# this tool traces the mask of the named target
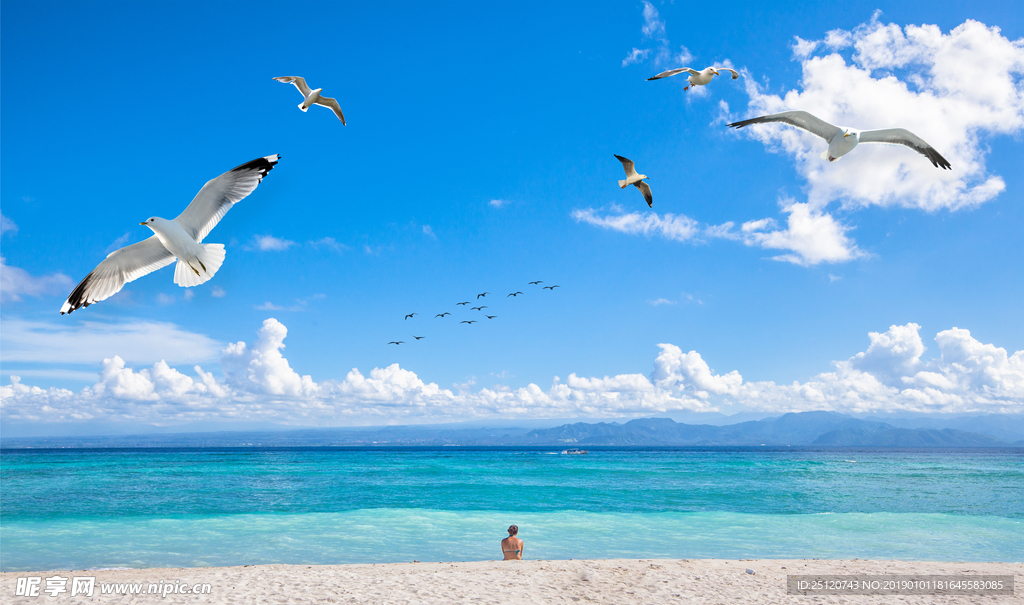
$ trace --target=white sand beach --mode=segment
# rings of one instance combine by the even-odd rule
[[[0,575],[0,594],[4,603],[357,603],[361,604],[500,603],[736,603],[740,604],[845,603],[855,604],[902,603],[906,604],[965,603],[1024,603],[1024,563],[968,563],[859,560],[644,560],[603,560],[431,562],[363,565],[264,565],[226,567],[43,572],[7,572]],[[948,596],[926,595],[875,596],[806,596],[786,594],[787,574],[828,574],[1015,575],[1016,589],[1014,596]],[[42,590],[53,575],[65,578],[95,576],[96,584],[93,597],[71,596],[71,579],[67,583],[67,591],[54,598],[40,591],[39,596],[15,596],[19,577],[42,577]],[[101,584],[141,585],[142,590],[160,582],[183,585],[210,584],[208,594],[101,594]]]

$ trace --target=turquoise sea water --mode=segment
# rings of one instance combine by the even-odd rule
[[[143,449],[105,450],[5,450],[0,459],[0,567],[3,571],[116,567],[169,567],[271,563],[334,563],[499,559],[498,543],[510,523],[519,524],[527,558],[876,558],[983,561],[1024,561],[1024,449],[958,451],[734,448],[592,449],[587,456],[563,456],[551,449],[445,448]]]

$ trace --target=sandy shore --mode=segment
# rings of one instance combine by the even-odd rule
[[[262,565],[241,567],[42,572],[9,572],[0,574],[0,601],[11,603],[364,603],[398,604],[445,603],[729,603],[752,604],[793,603],[1024,603],[1024,563],[959,563],[847,560],[650,560],[499,561],[316,566],[294,565]],[[1016,583],[1015,596],[947,596],[925,595],[876,596],[805,596],[785,594],[787,574],[835,574],[1013,575]],[[94,597],[70,596],[72,580],[67,580],[67,591],[54,598],[40,591],[40,596],[15,596],[19,577],[42,577],[41,589],[46,590],[47,579],[55,575],[65,578],[96,576]],[[165,584],[209,584],[209,594],[101,594],[100,583],[141,584],[143,590],[161,581]]]

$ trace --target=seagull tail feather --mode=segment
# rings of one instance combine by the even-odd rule
[[[618,181],[620,188],[625,188],[627,185],[627,181],[625,180],[620,180]]]
[[[298,104],[298,107],[301,111],[306,112],[308,111],[308,107],[304,106],[305,102]]]
[[[829,151],[830,150],[826,148],[820,155],[819,153],[819,158],[820,158],[824,160],[830,160]]]
[[[198,256],[199,264],[206,269],[201,271],[197,274],[189,264],[179,259],[175,269],[174,283],[182,287],[192,287],[209,281],[220,268],[226,255],[224,244],[200,244],[201,251]]]

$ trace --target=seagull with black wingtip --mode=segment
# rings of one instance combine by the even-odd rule
[[[648,179],[647,175],[637,173],[633,161],[618,155],[614,155],[622,164],[626,174],[627,179],[618,181],[620,188],[624,189],[629,185],[634,185],[643,195],[646,202],[648,203],[649,207],[653,207],[653,199],[650,187],[643,179]]]

